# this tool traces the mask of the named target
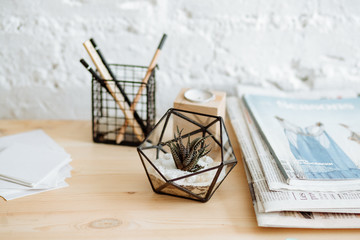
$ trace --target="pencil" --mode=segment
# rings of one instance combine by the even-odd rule
[[[134,112],[137,104],[141,97],[142,92],[146,85],[147,84],[152,72],[156,66],[158,57],[164,44],[167,37],[167,36],[168,35],[164,34],[163,35],[155,53],[150,63],[145,76],[142,81],[142,82],[130,108],[131,111]],[[118,143],[122,141],[122,137],[126,129],[128,123],[126,120],[124,124],[120,129],[118,136],[117,134],[116,142]]]
[[[116,81],[116,78],[111,69],[108,65],[99,48],[95,42],[96,41],[92,38],[91,37],[90,41],[94,48],[98,54],[101,60],[108,71],[110,75],[114,81],[117,87],[120,91],[128,105],[131,106],[132,103],[128,97],[126,93],[118,81]],[[138,111],[133,111],[134,116],[136,121],[137,121],[144,133],[146,132],[146,127],[144,124],[142,119],[137,112]]]
[[[141,94],[147,83],[150,77],[153,70],[156,66],[157,62],[157,59],[159,55],[167,37],[167,35],[165,34],[163,34],[162,38],[154,55],[147,70],[146,74],[142,81],[142,83],[137,93],[131,106],[131,109],[133,112],[141,96]]]
[[[85,68],[91,73],[94,78],[101,86],[105,88],[108,93],[111,94],[110,92],[104,83],[104,82],[100,77],[88,64],[84,59],[80,59],[80,61]]]
[[[130,119],[135,119],[133,112],[130,109],[130,107],[125,100],[123,95],[116,91],[115,90],[116,86],[114,81],[103,81],[121,110],[123,111],[126,122],[132,127],[134,135],[136,136],[139,141],[142,141],[144,137],[144,133],[140,125],[135,121],[130,121]],[[101,76],[104,80],[113,80],[113,79],[96,51],[90,40],[86,40],[83,44],[99,72]]]

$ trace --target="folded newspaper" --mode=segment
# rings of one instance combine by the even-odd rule
[[[281,171],[289,185],[324,185],[332,187],[337,186],[351,190],[360,190],[360,137],[356,133],[360,120],[360,98],[334,99],[307,99],[289,98],[255,95],[244,95],[243,99],[246,107],[275,159]]]
[[[358,228],[360,221],[360,201],[360,192],[347,190],[349,191],[341,190],[337,185],[337,190],[329,190],[320,185],[311,185],[296,187],[289,185],[279,169],[276,161],[272,156],[267,145],[254,122],[240,98],[229,98],[227,103],[229,116],[237,137],[242,149],[245,165],[248,170],[249,177],[253,191],[254,202],[254,206],[259,226],[295,227],[328,228]]]

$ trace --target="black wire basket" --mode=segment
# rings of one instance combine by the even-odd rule
[[[147,66],[142,66],[115,64],[111,64],[110,67],[117,80],[105,80],[97,81],[94,77],[92,80],[92,125],[93,141],[99,143],[115,144],[124,145],[135,146],[139,145],[152,129],[155,123],[155,117],[156,113],[155,104],[155,67],[147,83],[142,82],[147,70]],[[111,86],[112,91],[108,91],[107,86]],[[134,105],[134,100],[138,95],[138,100]],[[141,133],[141,136],[136,133]]]

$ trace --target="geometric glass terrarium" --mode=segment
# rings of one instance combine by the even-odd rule
[[[171,108],[166,113],[155,126],[145,139],[137,148],[141,160],[153,190],[157,193],[181,197],[204,202],[209,200],[229,173],[237,163],[236,158],[225,127],[223,119],[219,116],[215,116]],[[186,156],[191,155],[192,150],[185,150],[191,145],[195,145],[195,141],[198,146],[193,152],[198,152],[201,157],[197,161],[193,168],[185,171],[178,169],[178,164],[173,152],[183,152]],[[206,156],[201,156],[199,152],[206,153]],[[180,149],[170,149],[177,145]]]

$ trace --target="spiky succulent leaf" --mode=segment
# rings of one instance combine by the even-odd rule
[[[190,142],[191,144],[190,139],[190,135],[188,135],[188,139],[186,149],[186,157],[188,157],[190,153]]]
[[[199,157],[199,153],[197,150],[194,157],[192,162],[191,160],[191,163],[187,166],[186,167],[186,171],[195,172],[203,168],[203,166],[199,165],[198,162],[199,161],[201,157]]]
[[[206,149],[210,146],[205,144],[205,139],[211,135],[204,137],[198,137],[191,141],[189,134],[187,138],[187,142],[184,146],[183,139],[184,138],[182,135],[183,129],[179,130],[177,126],[177,131],[174,135],[174,139],[164,144],[169,147],[174,159],[176,167],[181,170],[195,172],[203,168],[204,167],[197,164],[200,158],[208,154],[212,149]]]
[[[188,170],[191,172],[195,172],[198,171],[203,168],[205,168],[203,166],[196,164],[198,165],[195,165],[192,169]]]
[[[195,144],[200,140],[201,140],[202,137],[198,137],[193,140],[192,141],[190,144],[190,149],[194,148]]]
[[[198,154],[198,153],[196,150],[193,154],[193,158],[191,160],[188,165],[184,165],[184,166],[183,170],[187,171],[191,171],[191,169],[192,169],[196,166],[198,161],[199,161]]]
[[[201,158],[207,155],[212,149],[211,148],[203,152],[200,156],[200,158]]]
[[[175,162],[176,167],[179,169],[183,168],[183,165],[182,160],[179,153],[179,149],[177,148],[175,144],[169,143],[168,145],[171,151],[171,153]]]
[[[199,158],[200,158],[206,155],[210,152],[211,148],[210,150],[207,150],[207,147],[209,147],[209,144],[206,145],[199,149]]]
[[[194,161],[196,152],[193,150],[191,150],[191,151],[186,159],[183,160],[183,168],[185,168],[181,170],[186,170],[188,169],[187,166],[190,165],[191,162]]]
[[[204,139],[200,137],[200,138],[197,139],[197,140],[192,147],[192,149],[196,150],[204,141]]]
[[[178,138],[177,140],[180,147],[180,151],[182,159],[184,158],[186,154],[185,150],[186,148],[183,143],[182,141],[182,137],[181,134],[183,130],[183,128],[180,132],[178,128]]]

